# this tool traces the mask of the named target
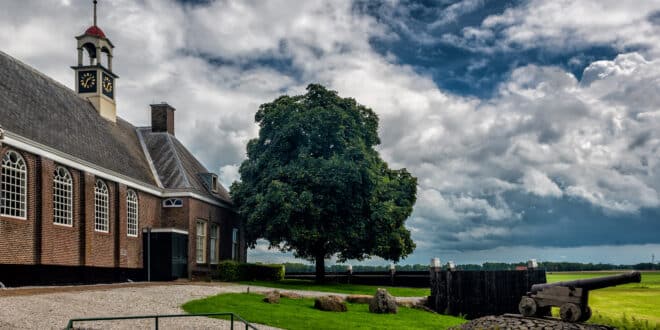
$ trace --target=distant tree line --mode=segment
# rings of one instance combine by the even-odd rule
[[[615,270],[660,270],[660,264],[645,263],[641,263],[629,265],[618,265],[602,263],[555,262],[554,262],[539,262],[539,268],[549,271],[592,271]],[[476,264],[467,264],[457,265],[457,270],[513,270],[521,266],[526,266],[526,262],[510,263],[502,263],[488,262],[480,265]],[[389,271],[389,265],[352,265],[353,272],[380,272]],[[284,263],[287,272],[314,272],[316,266],[300,263]],[[429,265],[420,264],[406,265],[396,265],[396,271],[428,271]],[[347,265],[340,264],[325,266],[326,272],[347,272]]]

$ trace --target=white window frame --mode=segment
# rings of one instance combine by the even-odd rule
[[[70,172],[65,168],[61,166],[57,166],[53,173],[53,223],[56,225],[69,227],[73,227],[73,181]]]
[[[127,236],[132,237],[138,237],[139,216],[138,207],[139,203],[138,196],[135,191],[131,190],[127,190]]]
[[[197,220],[196,223],[196,264],[206,264],[206,234],[207,230],[206,221],[202,220]],[[201,232],[200,230],[201,227]]]
[[[211,188],[212,192],[218,192],[218,176],[214,174],[212,174],[211,177]]]
[[[210,259],[209,264],[217,264],[219,259],[219,247],[218,249],[219,228],[218,224],[212,223],[209,227],[209,253]]]
[[[176,208],[183,207],[183,200],[179,198],[169,198],[163,200],[162,205],[165,208]]]
[[[94,189],[95,201],[95,224],[94,229],[96,232],[109,233],[109,194],[107,185],[101,180],[97,178]]]
[[[7,217],[27,220],[27,165],[23,157],[17,151],[9,150],[3,155],[1,168],[0,189],[0,215]]]
[[[232,231],[232,260],[238,260],[239,256],[238,245],[239,237],[239,229],[237,228],[233,228]]]

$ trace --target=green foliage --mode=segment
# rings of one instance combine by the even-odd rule
[[[215,271],[213,272],[212,277],[214,280],[227,281],[236,281],[241,280],[240,263],[232,260],[223,261],[219,262]]]
[[[378,286],[354,284],[332,283],[327,283],[319,284],[309,280],[289,279],[285,279],[277,282],[259,281],[240,281],[241,284],[292,290],[301,290],[351,294],[359,294],[374,295],[378,287],[387,289],[390,294],[397,297],[426,297],[430,295],[430,288],[414,288],[400,287]]]
[[[242,276],[241,280],[252,280],[275,281],[279,281],[284,279],[285,272],[285,268],[281,265],[273,264],[252,264],[249,263],[245,264],[241,264],[241,272]]]
[[[181,307],[188,313],[199,313],[229,311],[234,312],[250,322],[294,330],[299,329],[416,329],[444,329],[462,324],[467,321],[457,317],[442,315],[400,306],[398,314],[379,314],[369,313],[367,304],[355,304],[347,303],[348,311],[344,313],[335,313],[320,311],[313,308],[314,299],[295,299],[281,298],[280,304],[268,304],[261,301],[263,295],[240,293],[223,294],[203,299],[188,302]]]
[[[254,264],[246,263],[241,263],[229,260],[227,261],[223,261],[218,264],[216,269],[212,275],[213,280],[228,281],[252,280],[277,281],[284,279],[284,269],[283,265]]]
[[[351,259],[361,260],[373,255],[396,261],[410,254],[415,246],[404,223],[412,211],[416,198],[416,179],[404,169],[392,171],[380,157],[374,147],[380,143],[377,132],[379,119],[374,112],[350,98],[343,98],[319,85],[307,86],[307,93],[299,96],[281,96],[272,102],[261,105],[254,118],[260,127],[259,137],[250,141],[247,146],[247,158],[240,166],[241,182],[235,182],[231,188],[232,198],[245,222],[247,243],[253,248],[259,238],[266,238],[272,247],[295,252],[296,256],[323,262],[323,258],[337,254],[340,261]]]

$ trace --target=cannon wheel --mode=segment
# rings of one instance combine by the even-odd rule
[[[588,306],[586,306],[582,312],[582,316],[579,321],[581,322],[585,322],[590,319],[590,318],[592,315],[592,311],[590,307]]]
[[[522,298],[519,304],[519,311],[523,316],[528,317],[534,316],[537,312],[538,307],[536,301],[533,299],[529,297],[522,297]]]
[[[576,304],[570,303],[564,303],[560,308],[560,316],[563,321],[570,322],[576,322],[580,320],[582,316],[582,312],[580,308]]]

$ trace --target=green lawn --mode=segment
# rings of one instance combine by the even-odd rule
[[[292,330],[299,329],[443,329],[466,322],[460,318],[435,314],[415,309],[400,307],[398,314],[373,314],[368,312],[368,304],[348,304],[348,312],[340,313],[319,311],[313,308],[314,299],[292,299],[282,298],[279,304],[269,304],[262,302],[263,295],[242,293],[232,293],[230,294],[222,294],[186,303],[181,307],[188,313],[234,312],[250,322],[264,324]]]
[[[312,281],[304,280],[287,279],[276,282],[262,281],[246,281],[240,282],[241,284],[276,288],[294,290],[302,290],[311,291],[330,292],[350,294],[364,294],[373,295],[379,287],[386,288],[391,295],[401,297],[425,297],[430,295],[430,288],[407,288],[399,287],[377,286],[364,285],[344,284],[331,283],[321,284],[317,284]]]
[[[594,314],[591,321],[595,323],[607,323],[616,325],[612,323],[623,322],[624,313],[629,322],[632,318],[639,320],[648,320],[650,325],[660,327],[660,272],[642,272],[642,283],[627,284],[619,286],[596,290],[590,292],[589,300],[589,304]],[[547,278],[549,282],[565,281],[617,274],[621,272],[563,272],[561,273],[548,273]],[[632,326],[631,328],[640,328],[640,326]]]

